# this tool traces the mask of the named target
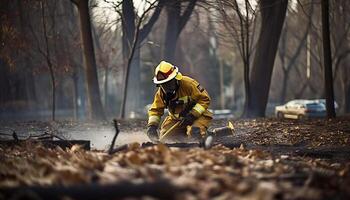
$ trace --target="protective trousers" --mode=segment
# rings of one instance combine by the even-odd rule
[[[212,117],[203,115],[194,121],[194,123],[190,126],[185,127],[183,126],[179,126],[173,129],[169,134],[172,135],[177,134],[175,135],[190,136],[194,134],[194,135],[199,133],[203,137],[206,133],[206,131],[210,124],[212,119]],[[161,125],[161,128],[160,133],[162,134],[164,133],[176,123],[182,120],[174,118],[171,116],[167,116]],[[198,131],[198,133],[195,132]]]

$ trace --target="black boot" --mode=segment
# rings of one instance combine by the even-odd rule
[[[207,131],[205,136],[202,139],[200,143],[200,146],[205,149],[209,149],[213,146],[215,137],[214,138],[214,134],[211,134],[213,133]]]
[[[199,142],[199,147],[206,149],[210,149],[212,146],[214,142],[214,134],[212,132],[208,132],[208,130],[204,136],[203,136],[200,131],[200,128],[198,127],[192,127],[191,131],[191,135],[195,140]]]

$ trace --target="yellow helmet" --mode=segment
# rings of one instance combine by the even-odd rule
[[[162,84],[167,82],[173,79],[174,78],[178,80],[181,80],[182,78],[182,74],[178,71],[178,67],[175,66],[165,61],[161,61],[159,65],[156,67],[155,71],[155,75],[153,79],[153,82],[156,84]]]

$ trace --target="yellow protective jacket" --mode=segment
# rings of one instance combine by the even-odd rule
[[[154,125],[158,126],[160,122],[161,117],[164,113],[164,109],[168,107],[169,114],[172,118],[176,119],[180,119],[185,114],[187,109],[191,113],[198,118],[202,115],[212,118],[212,113],[207,110],[211,100],[206,90],[195,80],[187,76],[183,76],[181,80],[179,80],[179,86],[177,90],[174,98],[168,102],[165,101],[164,93],[160,87],[155,94],[154,100],[151,107],[148,112],[148,125]]]

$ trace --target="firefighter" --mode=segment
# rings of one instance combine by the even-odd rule
[[[147,136],[153,141],[158,141],[159,137],[157,130],[161,120],[161,117],[164,113],[164,109],[167,108],[169,115],[165,118],[160,127],[160,133],[162,134],[175,124],[180,121],[180,122],[176,128],[172,130],[171,134],[177,133],[182,134],[186,133],[189,136],[197,138],[204,138],[208,127],[212,119],[212,113],[207,110],[211,100],[208,93],[197,81],[187,76],[182,75],[177,67],[162,60],[155,70],[153,81],[156,85],[158,89],[154,97],[154,100],[148,112],[148,121]]]

